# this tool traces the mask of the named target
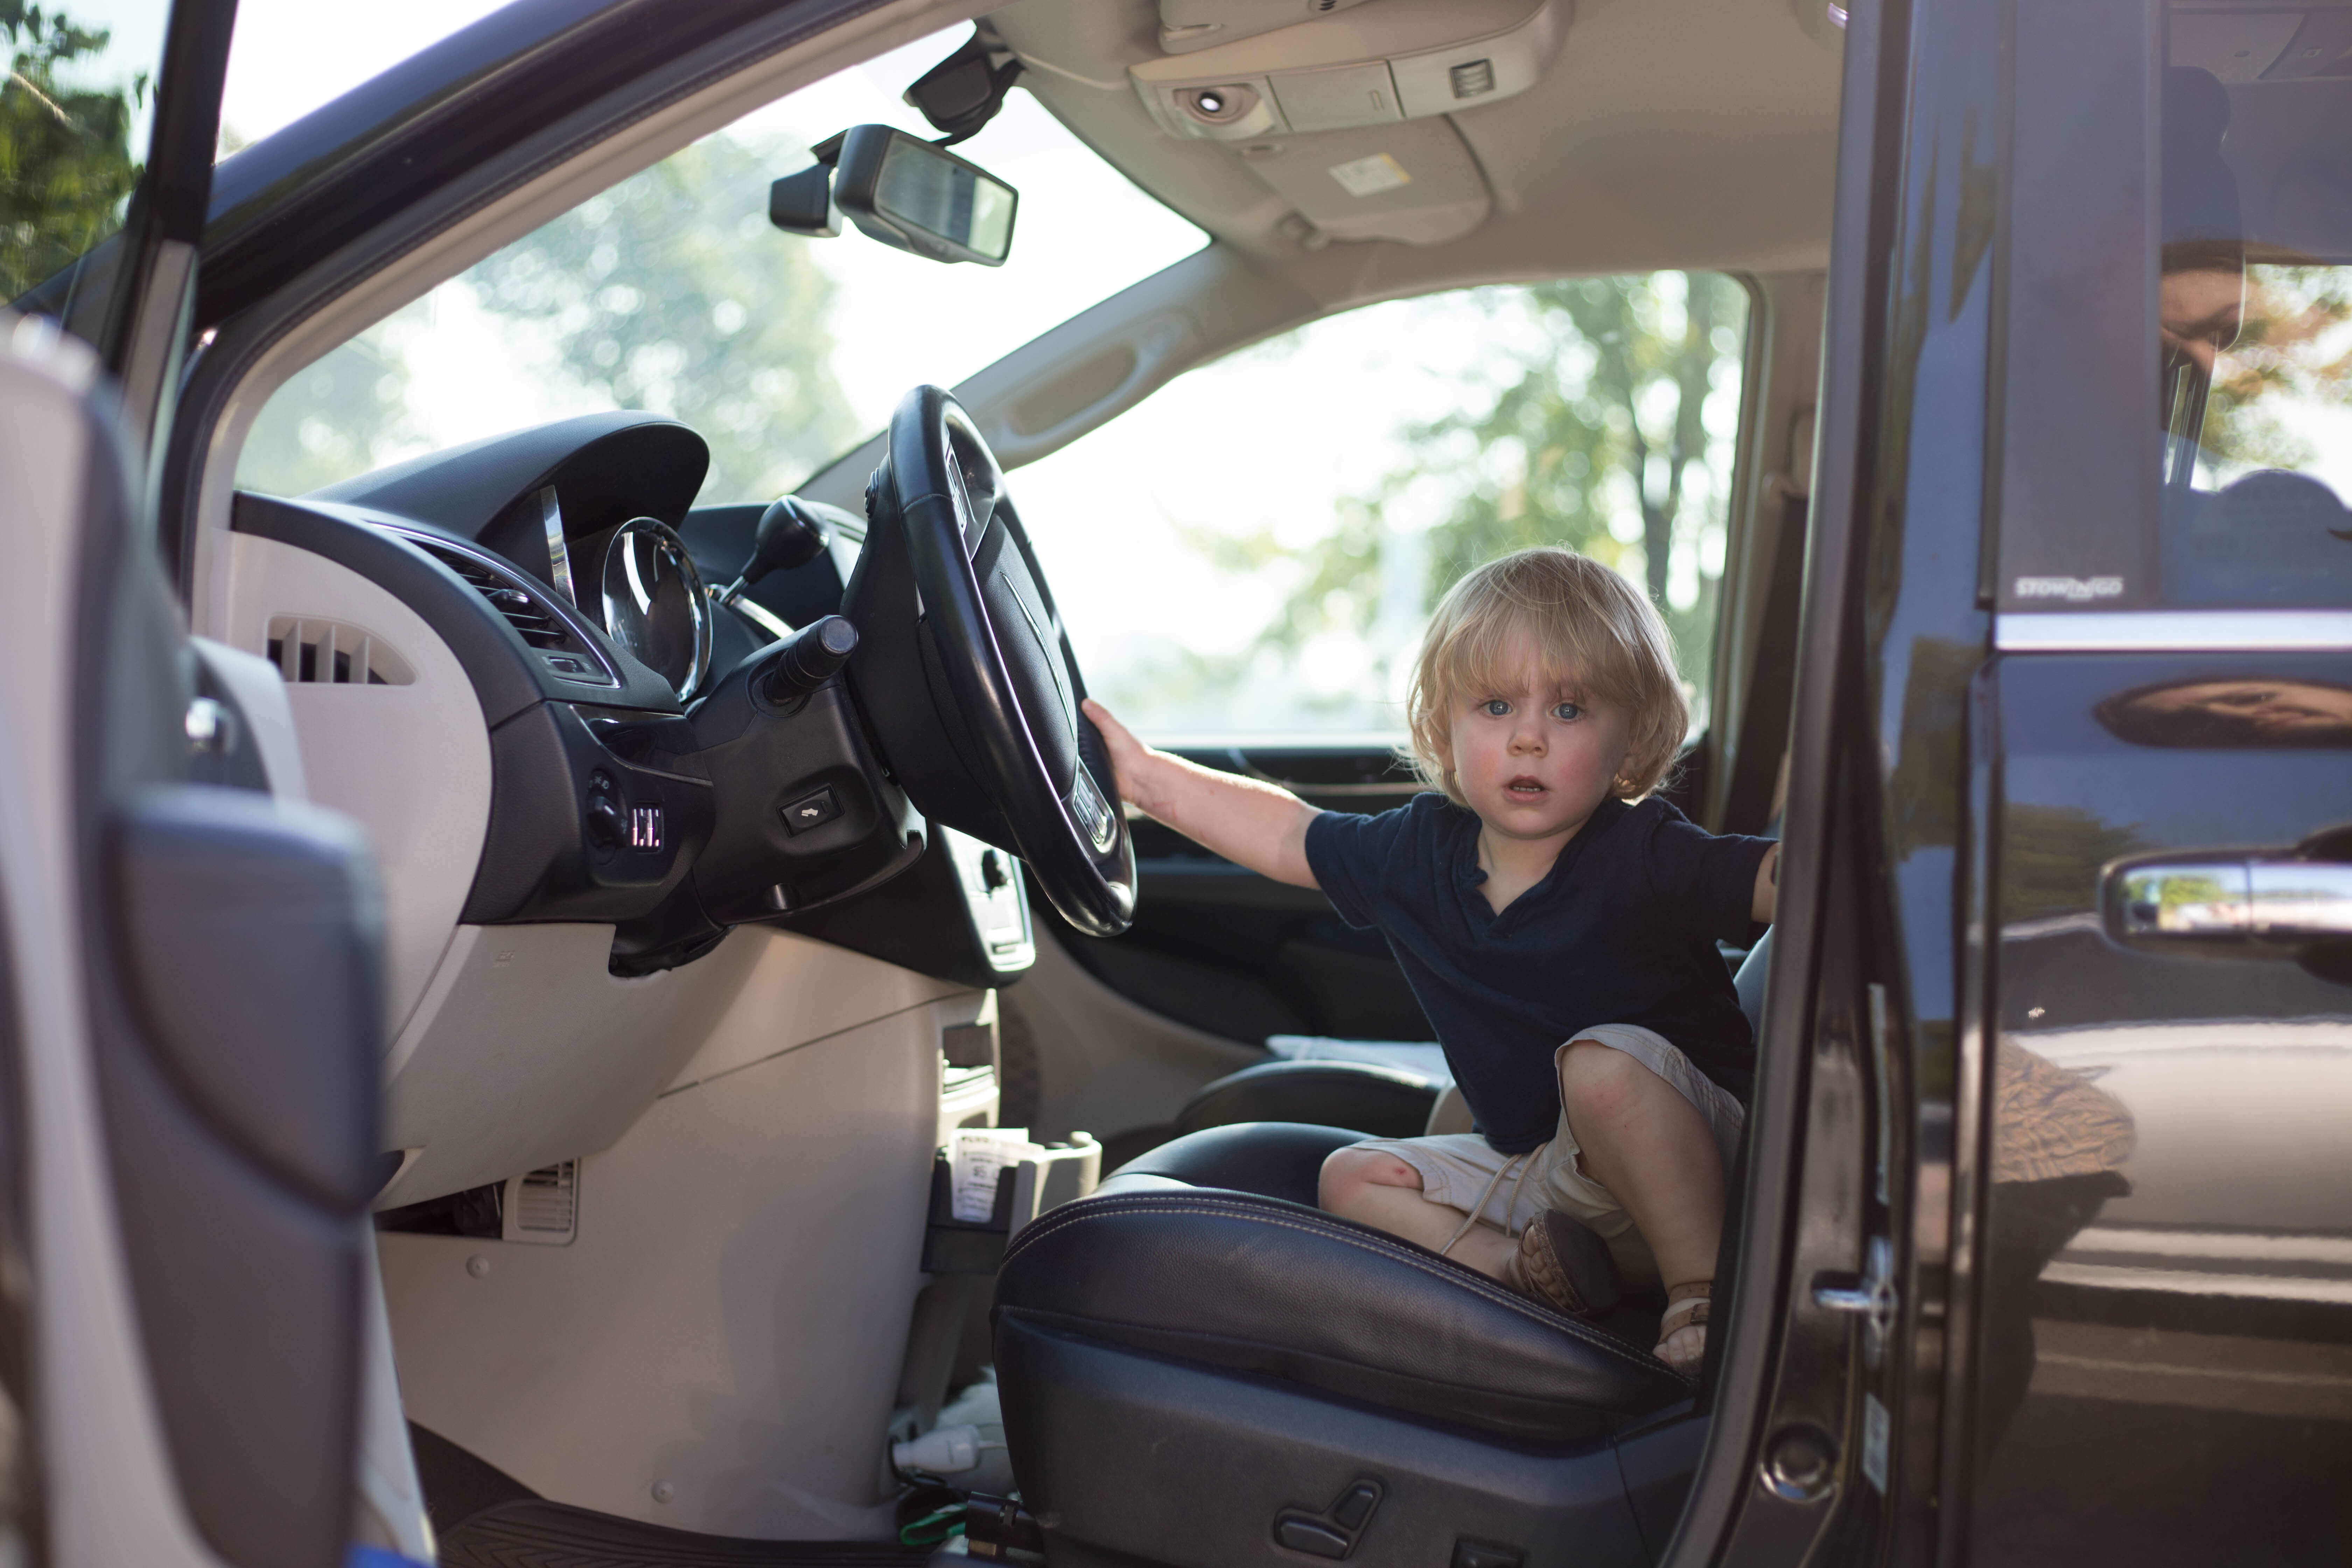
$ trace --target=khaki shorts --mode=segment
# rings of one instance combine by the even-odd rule
[[[1478,1133],[1369,1141],[1353,1147],[1391,1153],[1421,1175],[1424,1198],[1465,1215],[1475,1210],[1479,1220],[1514,1237],[1543,1211],[1560,1210],[1581,1221],[1607,1241],[1622,1279],[1636,1286],[1657,1284],[1659,1270],[1647,1245],[1621,1202],[1578,1166],[1579,1147],[1563,1110],[1551,1141],[1517,1156],[1499,1153]],[[1582,1030],[1576,1036],[1625,1052],[1677,1089],[1706,1119],[1727,1171],[1744,1121],[1744,1109],[1733,1095],[1700,1072],[1679,1048],[1651,1029],[1631,1025],[1606,1025]],[[1571,1041],[1557,1048],[1554,1064],[1568,1048]]]

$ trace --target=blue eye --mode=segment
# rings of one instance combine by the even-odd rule
[[[1510,704],[1504,700],[1491,699],[1482,704],[1483,710],[1492,717],[1507,716],[1510,710]]]
[[[1574,721],[1581,717],[1581,708],[1574,702],[1560,702],[1552,710],[1553,716],[1564,721]]]

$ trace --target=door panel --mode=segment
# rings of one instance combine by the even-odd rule
[[[2263,14],[2175,2],[2015,5],[2004,292],[1999,560],[1981,581],[2001,652],[1989,679],[1984,1131],[1970,1426],[1955,1446],[1969,1494],[1951,1514],[1976,1561],[2029,1563],[2341,1561],[2352,1472],[2352,907],[2282,910],[2256,897],[2258,862],[2304,858],[2299,881],[2352,891],[2340,831],[2352,822],[2352,654],[2342,618],[2352,574],[2339,326],[2351,316],[2352,237],[2327,184],[2352,121],[2342,14],[2315,11],[2255,64]],[[2273,916],[2340,921],[2329,941],[2251,931]]]
[[[97,167],[92,149],[112,137],[136,177],[118,231],[25,299],[95,348],[0,315],[0,512],[16,552],[0,629],[10,670],[0,804],[10,835],[0,856],[10,973],[40,978],[16,999],[29,1140],[9,1172],[26,1185],[36,1313],[28,1355],[41,1425],[20,1435],[42,1494],[14,1500],[48,1529],[39,1560],[73,1564],[231,1563],[242,1568],[325,1568],[344,1560],[352,1537],[368,1203],[375,1189],[381,921],[366,847],[352,824],[228,782],[260,778],[235,703],[196,700],[191,651],[152,547],[142,458],[167,423],[188,324],[234,5],[160,0],[150,17],[116,17],[127,39],[159,38],[161,60],[83,59],[113,35],[73,35],[61,17],[26,10],[5,27],[18,65],[5,90],[37,93],[81,141],[15,148],[51,195]],[[110,79],[152,81],[152,129],[142,162],[125,132],[144,89],[71,89],[51,102],[37,80]],[[87,220],[52,202],[36,222]]]
[[[1311,1034],[1349,1038],[1428,1041],[1435,1037],[1380,936],[1346,926],[1319,891],[1281,885],[1228,861],[1148,818],[1134,824],[1140,886],[1136,921],[1128,934],[1109,942],[1064,931],[1061,939],[1089,973],[1143,1006],[1210,1032],[1254,1046],[1276,1034]],[[1403,804],[1419,787],[1391,749],[1353,742],[1171,748],[1195,763],[1279,783],[1323,809],[1372,813]]]
[[[2059,1563],[2327,1562],[2340,1554],[2352,1469],[2352,985],[2315,973],[2284,947],[2210,934],[2183,916],[2177,933],[2125,944],[2105,867],[2155,857],[2198,861],[2287,854],[2315,833],[2352,822],[2351,731],[2329,744],[2149,745],[2131,716],[2136,699],[2193,682],[2272,687],[2340,682],[2352,668],[2344,655],[2083,655],[2006,658],[1997,672],[2000,791],[1995,831],[2000,940],[1983,1310],[1977,1386],[1974,1549],[1979,1560]]]

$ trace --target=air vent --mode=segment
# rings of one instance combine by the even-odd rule
[[[620,684],[601,656],[592,649],[558,609],[551,589],[487,557],[424,535],[401,531],[399,535],[455,572],[492,605],[536,653],[551,673],[565,680],[608,687]]]
[[[569,1160],[511,1179],[507,1183],[502,1205],[502,1240],[564,1246],[575,1238],[578,1216],[578,1160]]]
[[[488,564],[467,555],[425,543],[424,547],[471,584],[503,615],[531,647],[545,649],[562,647],[570,638],[569,633],[552,611],[532,590],[494,571]]]
[[[289,684],[409,685],[415,679],[413,669],[398,653],[375,635],[346,623],[317,617],[281,616],[270,618],[267,630],[266,655]]]

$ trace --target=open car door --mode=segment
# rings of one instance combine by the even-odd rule
[[[179,0],[144,18],[156,42],[120,95],[77,87],[110,35],[26,6],[0,8],[12,55],[5,130],[40,240],[66,267],[0,315],[0,521],[12,562],[0,579],[0,643],[10,674],[0,699],[0,1380],[14,1428],[4,1498],[23,1562],[330,1567],[352,1552],[370,1279],[365,1207],[375,1187],[379,941],[370,856],[354,826],[304,804],[277,677],[261,662],[190,642],[155,554],[145,468],[169,409],[187,336],[234,6],[224,0]],[[110,137],[128,196],[120,229],[94,247],[67,231],[65,197]],[[144,168],[126,130],[152,103]],[[114,18],[135,48],[139,18]]]

